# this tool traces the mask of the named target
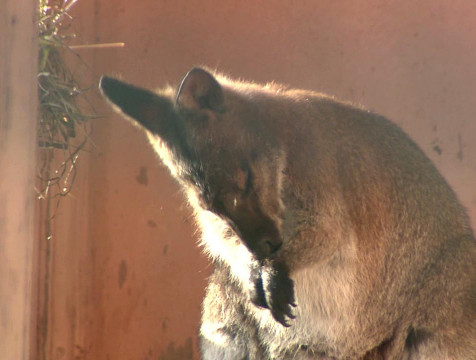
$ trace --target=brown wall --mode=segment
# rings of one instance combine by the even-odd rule
[[[32,306],[37,300],[35,292],[38,251],[34,217],[35,199],[34,189],[36,144],[36,112],[38,101],[36,64],[38,43],[37,28],[35,20],[35,2],[31,0],[27,1],[2,0],[0,15],[0,359],[29,359],[35,350],[36,332],[36,311]]]
[[[476,8],[470,1],[406,0],[396,2],[346,0],[342,1],[310,0],[306,1],[170,0],[117,1],[83,0],[75,8],[80,43],[126,42],[125,48],[96,50],[83,53],[97,75],[104,73],[121,76],[128,81],[147,87],[156,87],[168,82],[175,83],[193,65],[204,64],[238,77],[264,82],[274,80],[294,86],[319,90],[361,104],[394,120],[408,132],[432,159],[456,191],[476,224],[476,66]],[[112,116],[94,121],[94,153],[82,161],[88,162],[88,189],[75,195],[86,197],[82,203],[87,205],[87,226],[76,233],[77,240],[89,244],[81,256],[93,260],[83,267],[90,285],[81,299],[90,299],[86,306],[73,306],[82,316],[86,334],[78,338],[84,359],[175,359],[196,357],[197,333],[200,304],[208,268],[207,261],[196,247],[191,218],[177,187],[156,160],[144,136],[124,121]],[[110,114],[109,110],[98,101],[98,112]],[[59,329],[51,350],[62,341]]]

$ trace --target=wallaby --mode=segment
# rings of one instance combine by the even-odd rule
[[[133,86],[109,77],[103,77],[100,86],[103,94],[117,109],[145,131],[154,149],[184,190],[202,231],[202,244],[214,263],[203,306],[200,340],[203,359],[363,359],[476,360],[476,243],[467,215],[451,189],[426,156],[399,127],[379,115],[315,92],[290,89],[273,83],[263,86],[231,79],[202,68],[193,68],[176,89],[168,88],[155,92]]]

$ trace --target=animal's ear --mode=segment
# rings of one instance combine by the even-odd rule
[[[178,106],[189,111],[197,111],[207,109],[219,112],[224,111],[224,98],[222,88],[216,79],[208,72],[200,68],[194,68],[189,71],[182,81],[182,82],[177,93],[176,101]]]
[[[156,94],[148,90],[140,88],[110,77],[104,76],[100,79],[99,87],[103,95],[124,114],[133,119],[150,131],[160,134],[167,130],[171,125],[173,110],[173,105],[171,101]]]

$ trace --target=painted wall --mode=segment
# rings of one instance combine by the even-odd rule
[[[379,0],[236,1],[201,0],[83,1],[74,8],[81,43],[126,42],[125,48],[96,50],[82,53],[97,76],[102,73],[121,76],[128,81],[148,88],[177,82],[192,65],[204,64],[237,77],[264,82],[273,80],[294,86],[318,90],[361,104],[392,119],[411,135],[435,163],[458,194],[476,225],[476,66],[476,9],[471,2],[434,0],[388,2]],[[88,254],[92,260],[90,276],[91,284],[87,334],[80,339],[83,359],[197,359],[197,333],[201,300],[206,277],[210,270],[208,263],[197,248],[192,219],[177,186],[158,163],[143,134],[116,116],[109,116],[94,121],[93,139],[95,150],[88,160],[88,226],[78,238],[91,244]],[[110,115],[111,111],[96,99],[97,109],[101,114]]]
[[[35,236],[35,199],[34,186],[37,131],[36,126],[36,113],[38,104],[37,77],[36,65],[38,60],[37,54],[38,44],[37,27],[35,21],[35,1],[20,1],[6,0],[1,3],[0,22],[0,359],[30,359],[35,350],[36,336],[36,279],[38,251],[38,240]]]

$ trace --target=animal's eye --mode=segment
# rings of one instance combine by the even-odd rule
[[[246,197],[251,191],[253,187],[253,174],[248,164],[243,164],[238,171],[236,177],[236,183],[238,188],[241,193],[241,196]]]
[[[247,171],[247,173],[245,185],[243,192],[243,196],[247,196],[251,191],[253,187],[253,175],[251,171],[252,170],[248,168]]]
[[[234,181],[236,185],[238,191],[243,192],[246,187],[248,172],[246,168],[242,167],[240,167],[236,172],[234,175]]]
[[[226,207],[229,210],[227,211],[233,212],[237,209],[242,201],[242,196],[239,194],[235,194],[230,193],[224,200]]]
[[[241,191],[239,192],[231,192],[226,194],[222,197],[221,202],[222,206],[223,206],[222,210],[226,212],[228,216],[232,216],[238,211],[242,211],[243,209],[242,207],[244,203],[244,197],[241,193]]]
[[[235,211],[237,208],[241,208],[240,204],[242,204],[251,193],[253,188],[253,181],[252,174],[249,169],[245,174],[244,180],[242,184],[238,184],[237,192],[233,193],[229,193],[226,198],[225,203],[227,204],[227,208],[231,211]]]

